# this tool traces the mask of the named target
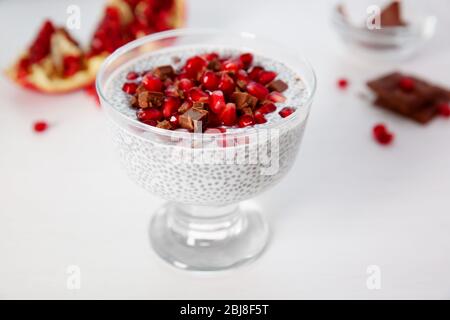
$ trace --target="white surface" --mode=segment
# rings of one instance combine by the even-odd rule
[[[145,192],[128,180],[117,161],[101,110],[83,93],[51,97],[23,91],[2,77],[0,83],[0,298],[220,298],[224,299],[337,298],[450,298],[450,147],[450,122],[442,119],[423,127],[371,107],[355,96],[363,81],[395,67],[417,73],[450,86],[450,44],[448,40],[449,21],[441,21],[438,37],[414,60],[391,66],[364,61],[343,53],[328,20],[331,8],[331,1],[210,1],[190,0],[189,5],[189,27],[216,27],[250,31],[277,38],[302,50],[316,68],[319,81],[319,88],[298,161],[287,178],[274,188],[256,199],[270,215],[274,235],[270,247],[257,263],[229,273],[204,276],[178,271],[162,263],[149,248],[147,229],[151,214],[163,201]],[[83,40],[87,40],[99,13],[102,1],[28,1],[0,1],[1,48],[0,65],[4,69],[28,42],[33,31],[46,15],[64,23],[68,4],[80,4],[82,12],[82,29],[76,33]],[[384,148],[371,141],[371,127],[378,121],[385,121],[398,136],[392,147]],[[77,264],[81,269],[81,290],[66,289],[66,267]],[[366,267],[377,264],[381,269],[381,290],[367,290]],[[43,118],[52,122],[52,128],[40,136],[31,131],[32,121]],[[348,77],[354,85],[344,94],[336,89],[335,81],[341,75]],[[435,1],[442,13],[449,12],[449,4],[444,0]]]

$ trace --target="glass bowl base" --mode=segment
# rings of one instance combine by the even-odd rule
[[[150,226],[150,239],[153,248],[162,259],[174,266],[181,269],[196,271],[216,271],[234,268],[252,261],[261,255],[267,245],[269,237],[269,229],[265,219],[258,210],[251,208],[246,208],[236,205],[218,207],[212,206],[189,206],[172,203],[168,203],[157,211],[152,219]]]

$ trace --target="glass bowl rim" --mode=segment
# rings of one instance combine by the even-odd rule
[[[105,101],[106,106],[110,112],[117,116],[125,123],[145,132],[150,132],[158,135],[176,137],[191,137],[194,135],[204,134],[198,132],[180,131],[163,129],[155,126],[151,126],[129,117],[118,110],[111,104],[104,94],[101,85],[103,81],[105,71],[109,65],[113,63],[120,56],[140,46],[153,42],[176,36],[203,35],[223,35],[254,39],[256,38],[261,39],[279,47],[287,48],[293,52],[297,53],[297,50],[291,48],[272,39],[246,32],[229,31],[209,28],[180,28],[151,34],[132,41],[117,49],[107,57],[100,67],[96,77],[95,87],[101,101]],[[299,117],[299,113],[295,112],[282,120],[272,124],[268,124],[261,128],[247,128],[243,131],[208,133],[208,137],[228,135],[229,136],[248,136],[256,133],[261,130],[277,129],[286,125],[292,122]],[[311,82],[309,85],[309,95],[303,105],[308,108],[307,114],[309,114],[311,105],[317,89],[317,79],[316,74],[310,63],[301,54],[296,54],[296,59],[303,63],[311,75]],[[303,79],[302,74],[298,75]],[[160,50],[156,48],[155,52]]]

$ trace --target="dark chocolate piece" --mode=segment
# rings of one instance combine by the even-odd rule
[[[158,128],[167,129],[171,129],[171,126],[169,121],[167,120],[162,120],[164,121],[159,121],[157,125]]]
[[[154,75],[158,77],[162,80],[166,80],[167,78],[171,78],[174,76],[175,72],[172,66],[170,65],[165,65],[163,66],[157,67],[154,71]]]
[[[268,89],[271,91],[284,92],[288,87],[288,86],[284,81],[280,80],[275,80],[270,83],[269,82]]]
[[[258,99],[255,97],[247,93],[243,92],[234,92],[231,97],[233,102],[236,104],[236,108],[239,110],[248,107],[252,109],[257,105]]]
[[[403,20],[401,14],[401,5],[399,1],[398,0],[394,0],[387,6],[382,10],[380,18],[381,27],[394,27],[405,26],[406,24]]]
[[[181,127],[189,130],[197,132],[201,129],[203,129],[202,121],[203,122],[207,121],[208,111],[201,109],[194,108],[190,108],[190,109],[179,117],[179,122]]]
[[[220,59],[214,59],[208,63],[208,69],[210,69],[214,71],[220,71],[221,69],[221,64],[219,60]]]
[[[241,110],[243,115],[248,115],[253,116],[253,111],[250,107],[246,107]]]
[[[185,101],[185,103],[184,101],[178,109],[179,114],[180,113],[184,113],[188,111],[192,106],[192,103],[191,103],[187,101]]]
[[[438,114],[437,107],[440,103],[446,103],[450,101],[450,94],[447,90],[414,77],[409,76],[405,76],[399,73],[393,73],[374,80],[369,81],[367,85],[376,95],[375,105],[385,108],[412,119],[420,123],[426,123],[433,119]],[[413,81],[414,85],[411,90],[404,90],[400,84],[404,78],[408,78]]]

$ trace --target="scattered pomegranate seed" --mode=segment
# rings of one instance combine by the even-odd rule
[[[450,117],[450,105],[448,103],[445,103],[438,105],[438,111],[440,115],[447,118]]]
[[[198,87],[195,87],[190,89],[188,94],[190,99],[194,102],[198,102],[207,103],[209,99],[209,95]]]
[[[242,64],[244,68],[247,68],[252,64],[253,60],[253,54],[249,53],[245,53],[240,55],[239,59]]]
[[[236,74],[236,79],[237,85],[241,88],[245,88],[248,84],[250,81],[250,79],[246,71],[241,69]]]
[[[266,123],[267,121],[267,120],[262,112],[258,111],[257,110],[254,114],[254,118],[256,123],[259,124]]]
[[[238,125],[241,128],[254,125],[255,123],[255,122],[252,116],[247,114],[244,114],[239,118]]]
[[[235,73],[243,67],[242,63],[238,60],[227,60],[222,63],[222,70],[224,71],[233,72]]]
[[[124,83],[122,87],[122,90],[128,94],[130,94],[131,95],[136,93],[136,90],[138,86],[136,83]]]
[[[262,71],[264,71],[264,69],[262,67],[256,66],[249,71],[249,78],[254,81],[257,81]]]
[[[36,132],[40,133],[46,131],[48,127],[48,123],[44,121],[36,121],[33,125],[33,130]]]
[[[131,71],[127,74],[126,79],[129,80],[137,80],[135,79],[139,78],[139,74],[137,72]]]
[[[145,88],[150,91],[155,92],[163,92],[163,84],[161,80],[157,77],[151,74],[146,74],[142,80],[142,83]]]
[[[219,55],[217,53],[213,52],[211,53],[206,54],[202,57],[207,61],[212,61],[219,58]]]
[[[275,111],[276,111],[277,107],[272,103],[264,103],[258,110],[259,112],[263,114],[271,113]]]
[[[269,83],[275,79],[277,75],[275,72],[269,71],[263,71],[259,74],[258,81],[258,82],[264,85],[268,84]]]
[[[192,80],[185,78],[186,79],[181,79],[178,84],[178,88],[182,90],[183,92],[187,92],[189,90],[194,87],[194,82]]]
[[[283,118],[287,117],[296,111],[294,110],[296,109],[289,107],[284,107],[283,109],[279,111],[280,116]]]
[[[248,93],[254,96],[260,100],[264,100],[267,96],[269,94],[269,90],[264,86],[259,83],[252,81],[247,85],[247,89]]]
[[[144,122],[150,120],[156,120],[154,121],[161,120],[162,118],[162,113],[159,109],[153,108],[148,108],[144,109],[141,109],[137,111],[137,117],[139,120]]]
[[[173,97],[169,96],[164,99],[163,107],[162,109],[163,115],[165,118],[169,118],[170,117],[177,111],[181,104],[180,100],[176,97]]]
[[[338,88],[344,90],[348,88],[349,82],[346,78],[339,78],[337,82]]]
[[[224,95],[222,91],[216,91],[212,92],[209,98],[209,106],[211,110],[212,111],[217,114],[221,113],[226,104],[225,101]]]
[[[280,103],[282,103],[286,101],[286,97],[282,94],[278,92],[274,91],[270,93],[269,93],[268,97],[267,97],[270,101]]]
[[[235,89],[235,84],[233,80],[228,74],[224,73],[221,78],[220,81],[218,88],[220,90],[226,95],[229,95],[233,93]]]
[[[217,89],[219,85],[220,79],[215,73],[211,71],[206,71],[202,78],[202,83],[204,88],[208,90],[213,91]]]
[[[236,107],[234,103],[227,103],[222,112],[220,116],[220,118],[225,126],[233,126],[236,122]]]
[[[388,131],[385,125],[383,124],[378,124],[374,126],[373,131],[373,135],[376,141],[381,144],[385,145],[389,144],[393,141],[394,137],[394,135]]]
[[[412,79],[408,77],[402,77],[399,82],[399,87],[403,90],[409,92],[413,90],[414,90],[415,86],[415,81]]]
[[[198,56],[194,56],[186,61],[186,66],[185,64],[184,69],[189,78],[196,79],[199,73],[206,67],[207,63],[204,59]]]

